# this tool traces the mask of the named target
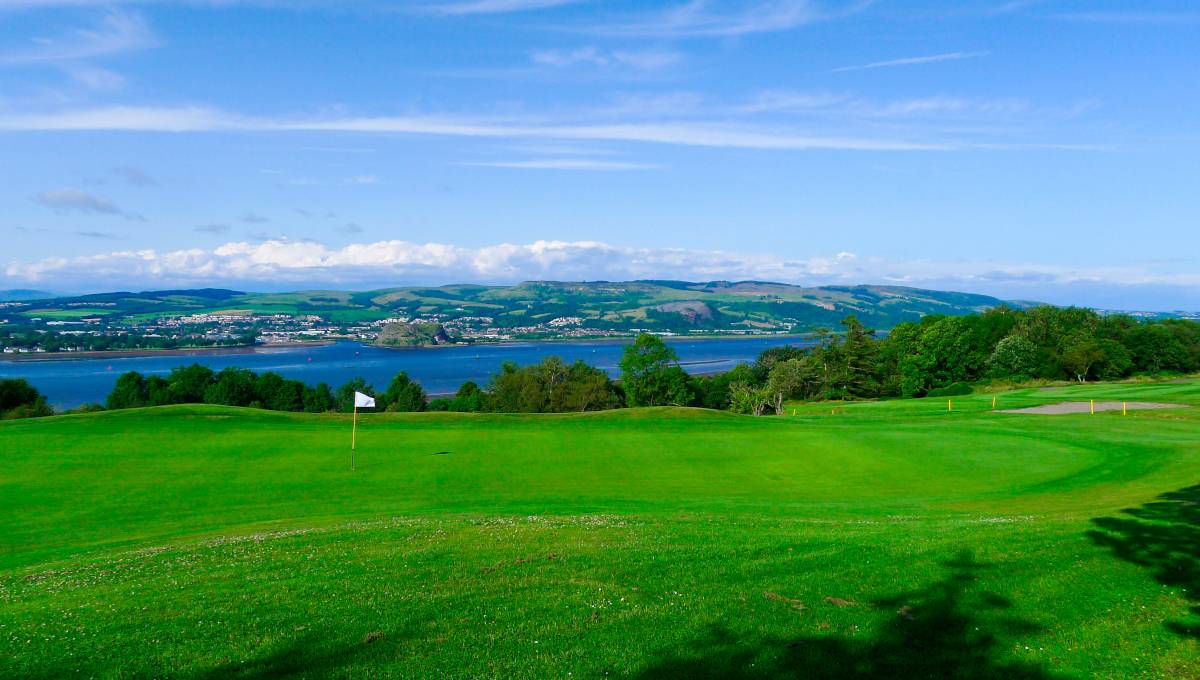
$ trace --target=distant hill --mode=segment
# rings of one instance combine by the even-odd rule
[[[11,289],[7,290],[0,290],[0,302],[13,301],[21,301],[43,299],[53,297],[53,294],[45,291],[26,289]]]
[[[440,323],[389,323],[383,327],[376,340],[375,344],[384,347],[422,347],[448,344],[453,341]]]
[[[1006,301],[983,295],[892,286],[834,286],[806,287],[763,281],[720,281],[700,282],[646,280],[622,282],[595,281],[589,282],[529,281],[509,286],[461,285],[392,288],[367,291],[314,290],[283,293],[252,293],[223,289],[196,289],[106,293],[38,301],[26,314],[81,311],[105,318],[109,322],[232,310],[258,314],[316,315],[338,323],[371,322],[390,318],[511,329],[522,335],[569,334],[570,329],[649,330],[671,332],[754,332],[805,331],[820,327],[836,328],[845,316],[853,314],[870,327],[885,329],[929,315],[960,315],[978,312],[1003,304],[1024,309],[1034,303]],[[396,342],[404,345],[410,339],[397,337]]]

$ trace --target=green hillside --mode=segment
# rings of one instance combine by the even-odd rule
[[[489,317],[500,328],[549,322],[558,317],[579,317],[584,327],[623,329],[636,328],[685,329],[800,330],[836,326],[847,314],[854,314],[871,327],[886,328],[930,314],[967,314],[1004,304],[1001,300],[988,296],[887,286],[805,287],[763,282],[718,282],[696,283],[663,281],[566,283],[542,281],[508,286],[451,285],[433,288],[415,287],[356,292],[322,290],[264,294],[215,289],[110,293],[36,301],[20,312],[23,316],[56,318],[79,309],[110,322],[233,310],[252,314],[314,314],[338,322],[370,321],[399,316],[414,317],[438,315],[442,318]]]
[[[358,471],[350,472],[349,419],[195,405],[0,422],[0,677],[742,677],[1188,678],[1200,675],[1200,562],[1196,550],[1200,521],[1200,383],[1081,386],[1000,394],[1002,408],[1089,398],[1190,403],[1187,409],[1066,416],[994,414],[990,394],[942,400],[800,405],[786,418],[751,418],[703,410],[641,409],[570,415],[374,414],[359,418]]]

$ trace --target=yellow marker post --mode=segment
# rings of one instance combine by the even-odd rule
[[[992,406],[992,410],[995,410],[997,405],[997,397],[995,394],[993,397]]]
[[[1127,402],[1123,402],[1123,415],[1127,415]]]
[[[949,400],[948,398],[948,411],[952,411],[953,410],[952,405],[952,400]]]
[[[1093,399],[1091,400],[1090,401],[1090,410],[1091,414],[1095,414],[1095,400]]]

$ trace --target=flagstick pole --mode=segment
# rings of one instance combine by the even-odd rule
[[[352,421],[352,471],[356,469],[356,429],[357,407],[355,404]]]

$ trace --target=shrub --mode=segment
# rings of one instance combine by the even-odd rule
[[[944,397],[968,395],[973,392],[973,388],[970,384],[963,382],[956,382],[944,387],[932,389],[928,391],[926,396],[931,397]]]

